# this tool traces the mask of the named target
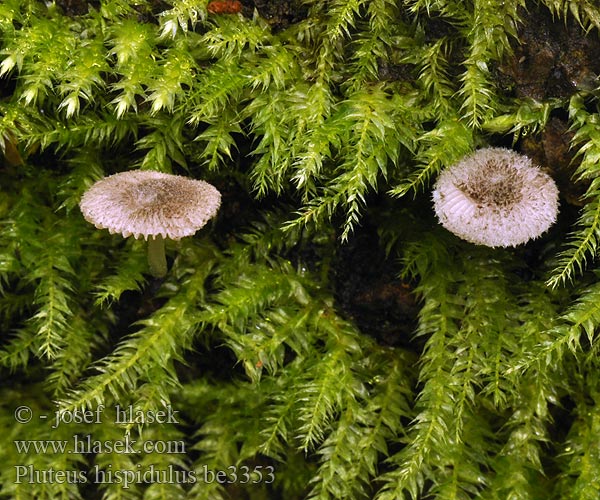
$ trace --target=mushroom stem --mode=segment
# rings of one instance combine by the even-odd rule
[[[157,278],[163,278],[167,273],[167,265],[164,247],[164,238],[160,235],[158,235],[153,238],[151,236],[148,241],[148,261],[151,274]]]

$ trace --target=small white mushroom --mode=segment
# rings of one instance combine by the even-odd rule
[[[534,165],[528,157],[504,148],[486,148],[477,151],[441,173],[436,183],[433,193],[434,208],[441,224],[447,229],[466,241],[492,247],[507,247],[522,244],[541,235],[555,222],[558,210],[558,190],[553,179]]]
[[[166,259],[164,252],[164,238],[175,240],[192,235],[206,224],[208,220],[215,216],[220,206],[221,196],[218,190],[207,182],[159,172],[138,170],[111,175],[97,182],[84,194],[80,203],[80,208],[86,220],[100,229],[108,229],[111,234],[120,233],[124,238],[132,235],[137,239],[142,237],[149,240],[148,257],[151,273],[157,277],[163,277],[167,271]]]

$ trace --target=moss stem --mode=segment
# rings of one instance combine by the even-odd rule
[[[161,278],[165,276],[167,272],[167,266],[164,247],[164,240],[160,234],[153,238],[151,236],[148,241],[148,261],[151,274],[157,278]]]

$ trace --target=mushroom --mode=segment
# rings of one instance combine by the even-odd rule
[[[175,240],[192,235],[206,224],[218,211],[221,199],[219,191],[212,185],[204,181],[154,171],[136,170],[112,175],[98,181],[87,190],[81,199],[80,208],[85,219],[100,229],[108,229],[111,234],[120,233],[124,238],[132,235],[137,239],[141,237],[148,240],[148,261],[151,273],[154,277],[165,277],[167,269],[164,247],[164,239],[169,238]]]
[[[447,229],[463,239],[473,243],[493,247],[505,247],[519,245],[539,236],[555,222],[558,210],[558,190],[553,179],[534,165],[528,157],[504,148],[484,148],[463,159],[440,174],[433,192],[434,209],[442,225]]]

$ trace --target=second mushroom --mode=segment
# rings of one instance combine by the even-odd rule
[[[136,239],[142,237],[148,240],[148,260],[151,274],[156,277],[163,277],[168,273],[164,247],[164,239],[178,240],[183,237],[190,236],[203,227],[217,212],[220,206],[221,196],[218,190],[207,182],[159,172],[138,170],[111,175],[97,182],[84,194],[80,203],[80,208],[86,220],[100,229],[108,229],[111,234],[120,233],[124,238],[133,235]]]

